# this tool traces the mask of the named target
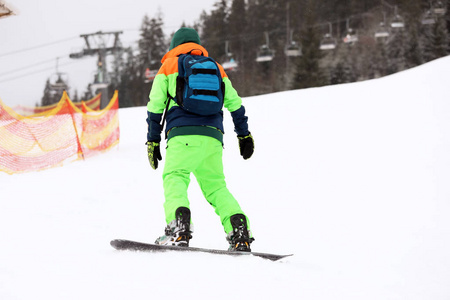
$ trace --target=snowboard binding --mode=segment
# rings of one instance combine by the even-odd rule
[[[249,231],[247,226],[247,222],[246,217],[242,214],[238,214],[231,216],[230,221],[233,228],[233,231],[228,234],[227,239],[230,245],[228,251],[236,251],[251,252],[250,244],[254,241],[254,239]]]
[[[160,245],[174,246],[189,247],[189,241],[192,237],[191,224],[190,225],[191,214],[189,208],[183,207],[179,207],[176,211],[175,215],[176,219],[172,221],[166,226],[165,231],[165,235],[158,238],[155,242],[155,244]]]

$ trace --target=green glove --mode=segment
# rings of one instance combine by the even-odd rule
[[[246,160],[250,158],[252,155],[254,151],[254,141],[252,136],[250,132],[248,135],[244,136],[238,136],[240,152],[241,156]]]
[[[152,168],[155,170],[158,168],[158,160],[160,160],[162,159],[160,151],[160,147],[159,143],[155,142],[148,142],[146,143],[147,147],[148,155],[149,162]]]

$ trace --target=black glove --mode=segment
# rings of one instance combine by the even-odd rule
[[[238,136],[240,152],[241,156],[246,160],[250,158],[252,155],[254,151],[254,141],[252,136],[250,132],[249,133],[249,134],[245,136]]]
[[[152,168],[155,170],[158,168],[158,160],[160,160],[162,159],[160,151],[160,147],[159,143],[155,142],[148,142],[146,143],[147,147],[148,155],[149,162]]]

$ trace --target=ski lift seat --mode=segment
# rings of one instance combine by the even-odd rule
[[[260,51],[259,52],[256,59],[257,62],[265,62],[272,61],[272,60],[274,56],[274,50],[270,49],[267,45],[264,45],[260,47]]]
[[[237,69],[238,65],[238,63],[232,58],[227,61],[223,63],[222,62],[222,67],[223,67],[225,71],[235,71]]]
[[[424,25],[430,25],[435,24],[435,17],[432,12],[433,11],[428,10],[424,15],[422,18],[421,23]]]
[[[375,33],[375,38],[382,38],[389,37],[389,35],[390,35],[388,31],[379,31]]]
[[[285,50],[285,55],[293,57],[300,56],[302,55],[301,48],[296,42],[293,42],[287,46]]]
[[[325,35],[323,39],[320,44],[320,49],[323,50],[332,50],[336,48],[337,44],[336,40],[329,34],[325,34]]]
[[[345,42],[343,43],[351,44],[356,43],[358,41],[358,37],[355,35],[349,35],[349,34],[345,36],[343,40]]]
[[[67,84],[64,82],[56,82],[49,85],[51,85],[51,86],[56,88],[67,87]]]
[[[68,88],[68,83],[67,85],[68,79],[68,75],[65,73],[57,72],[50,77],[50,88],[54,90],[60,91],[67,90]]]
[[[384,22],[381,22],[378,29],[375,33],[375,38],[384,38],[389,37],[390,33],[388,29],[385,27]]]
[[[343,42],[347,44],[353,44],[357,42],[358,40],[358,36],[355,31],[352,28],[348,28],[347,32],[343,39]]]
[[[396,15],[392,21],[391,23],[391,27],[394,28],[402,28],[404,27],[404,23],[402,17],[398,15]]]
[[[434,6],[433,9],[434,13],[438,15],[444,15],[446,13],[446,9],[442,1],[438,1]]]
[[[108,83],[94,83],[90,85],[91,89],[94,91],[95,91],[107,88],[108,87]]]
[[[444,15],[446,13],[446,9],[444,8],[434,8],[434,13],[440,15]]]

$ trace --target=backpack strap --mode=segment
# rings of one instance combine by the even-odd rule
[[[187,53],[185,54],[190,55],[200,55],[198,54],[196,53],[200,53],[201,56],[204,56],[204,54],[202,50],[200,49],[193,49]],[[192,54],[193,51],[195,54]]]
[[[175,99],[173,98],[175,97],[172,97],[169,93],[168,91],[167,93],[167,97],[168,97],[166,106],[164,112],[161,124],[160,123],[161,127],[161,131],[162,133],[163,129],[167,114],[169,105],[170,105],[170,101]],[[167,135],[166,133],[166,137],[167,139]]]
[[[192,72],[193,75],[202,74],[216,75],[216,71],[211,69],[193,69]]]

